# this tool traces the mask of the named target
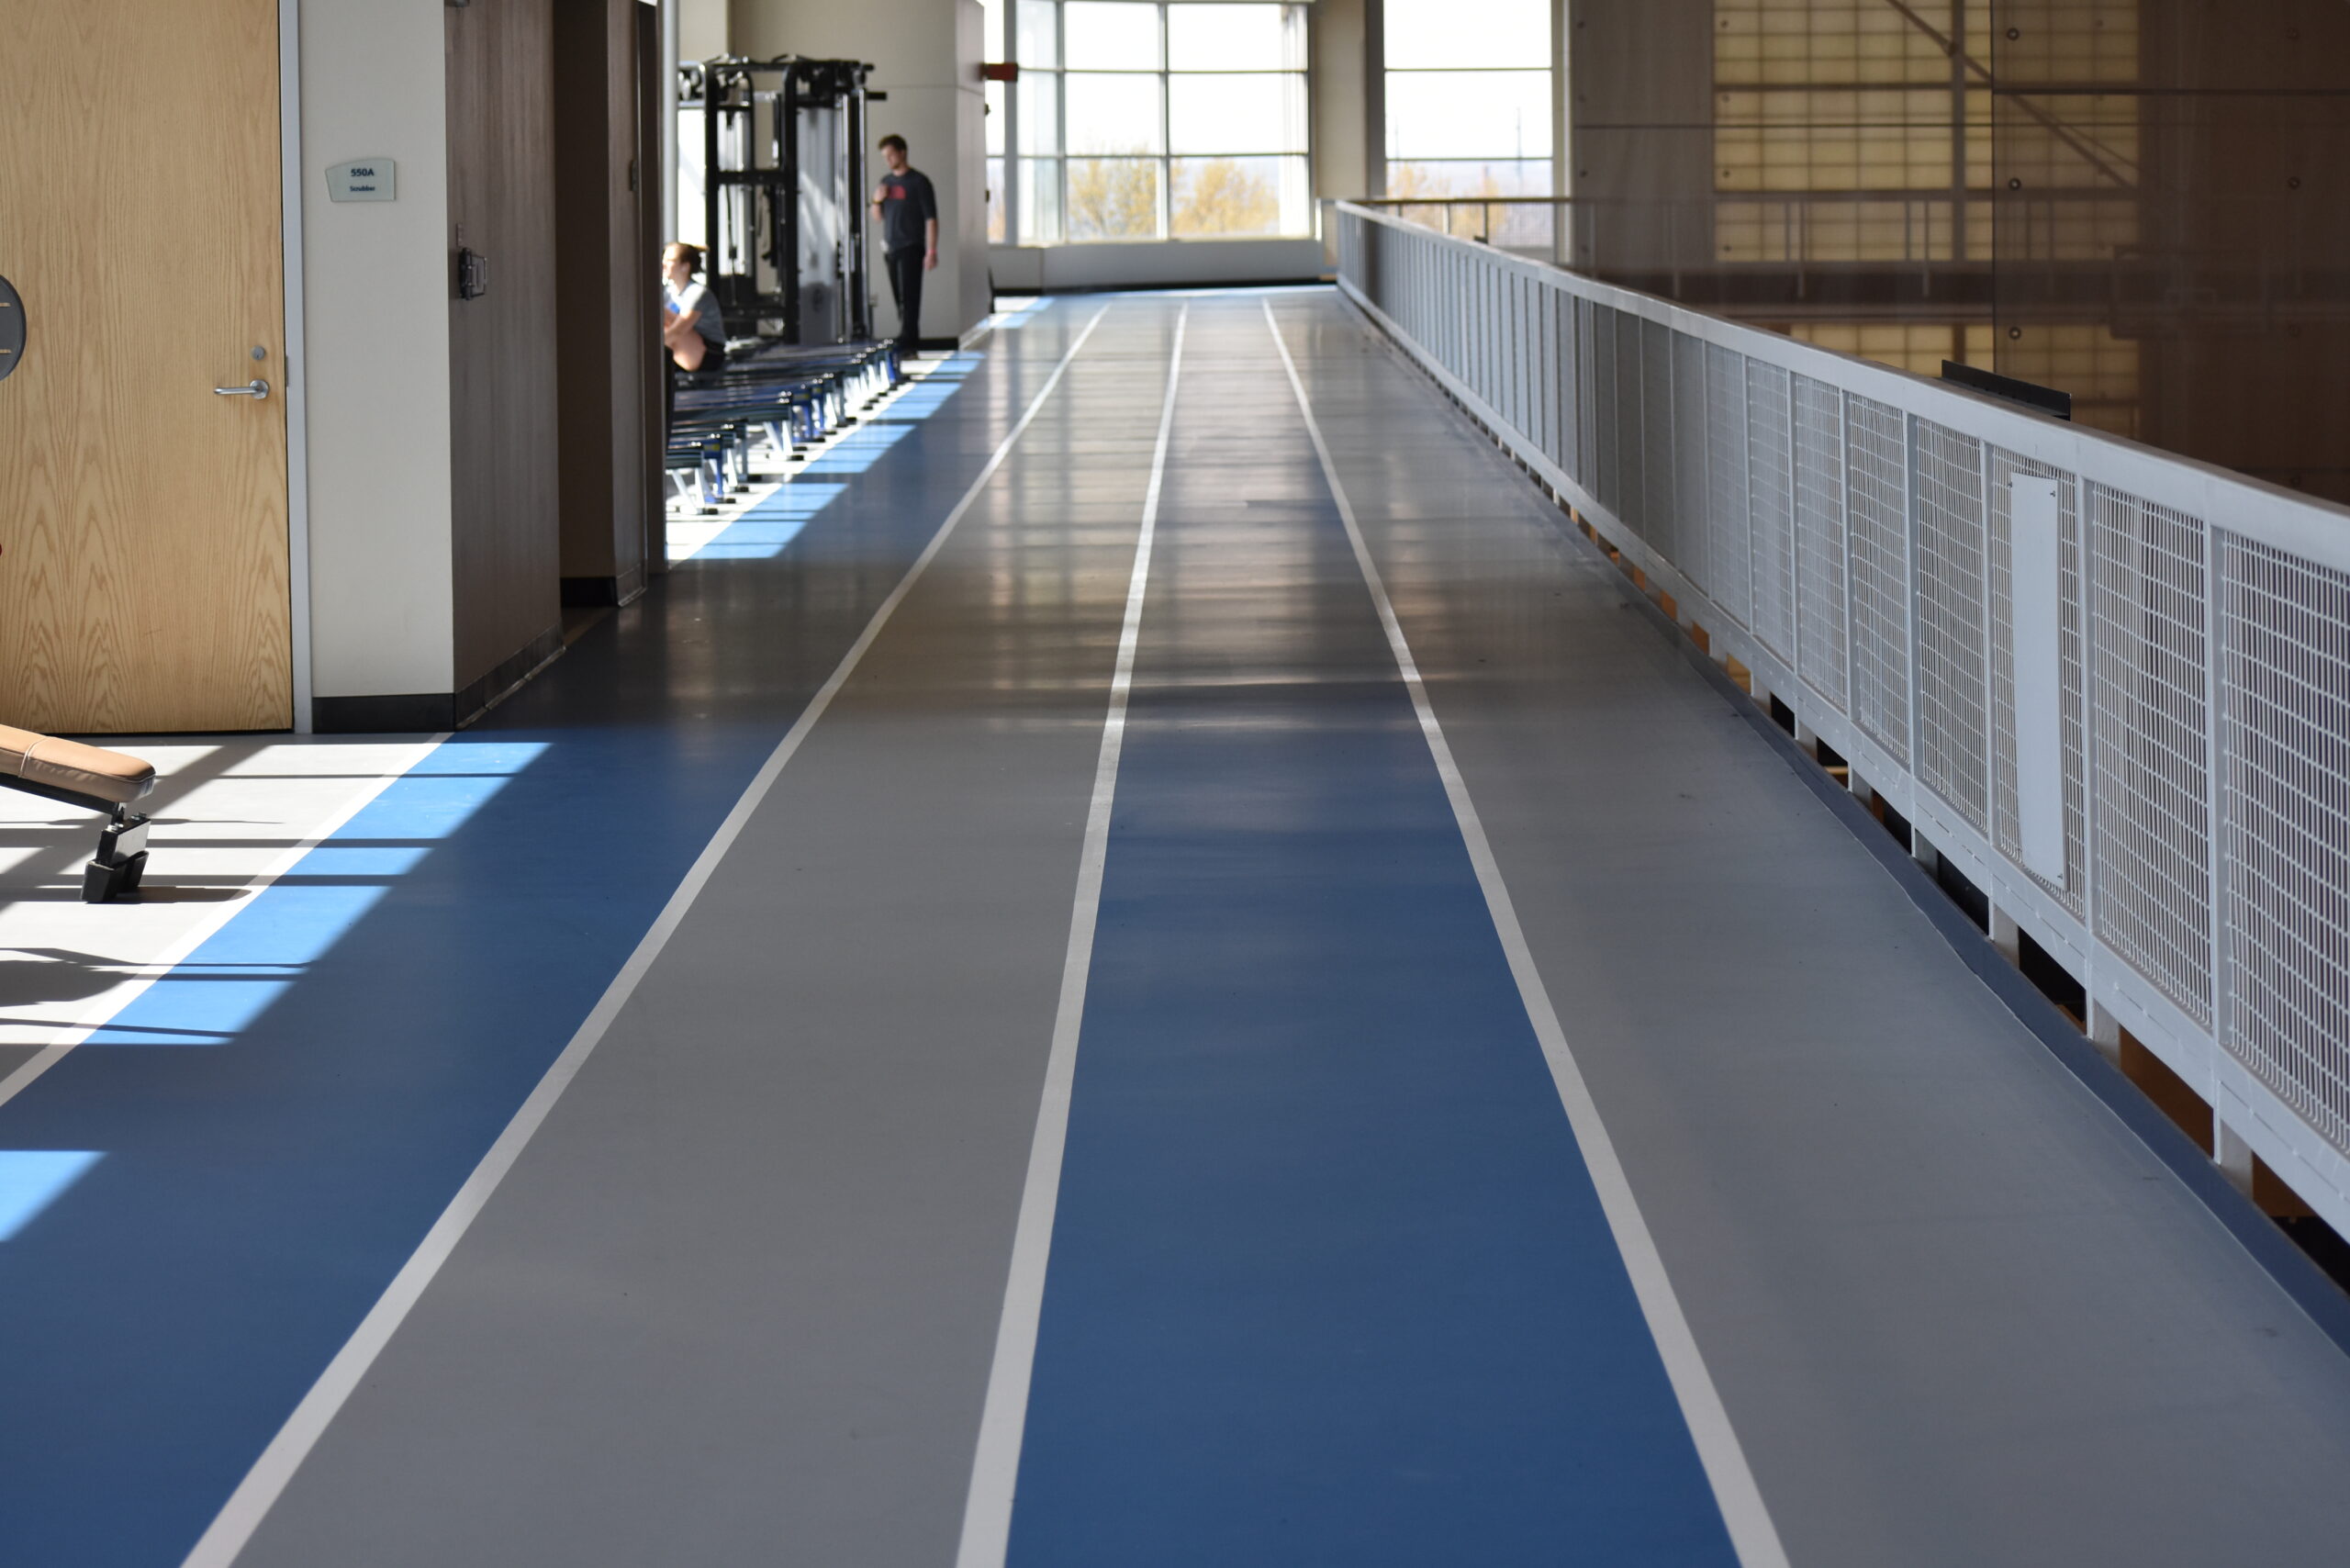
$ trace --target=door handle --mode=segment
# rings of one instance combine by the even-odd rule
[[[248,397],[257,399],[266,399],[269,395],[269,385],[265,379],[257,377],[245,385],[230,386],[216,386],[213,390],[218,396]]]

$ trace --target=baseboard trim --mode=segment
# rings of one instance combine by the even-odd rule
[[[480,718],[565,651],[560,623],[535,636],[531,643],[461,689],[453,692],[315,698],[312,704],[313,730],[319,734],[430,734],[460,729]]]

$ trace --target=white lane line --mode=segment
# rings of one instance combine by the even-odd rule
[[[1169,446],[1189,307],[1180,311],[1113,678],[1081,855],[1057,1014],[1012,1253],[1004,1302],[979,1428],[956,1568],[1002,1568],[1006,1554],[1070,1107],[1074,1068],[1097,923],[1111,815]]]
[[[377,1302],[276,1434],[184,1562],[184,1568],[226,1568],[234,1562],[294,1475],[466,1232],[636,989],[784,768],[1042,408],[1109,308],[1105,304],[1087,323],[1020,418],[751,782],[589,1015],[547,1070]]]
[[[252,903],[263,890],[290,872],[310,851],[341,829],[391,785],[406,776],[452,735],[444,731],[421,743],[405,764],[372,782],[244,885],[243,896],[228,902],[150,959],[127,960],[123,967],[147,970],[111,993],[104,1013],[70,1029],[0,1082],[0,1106],[6,1105],[85,1041],[112,1024],[120,1014]],[[151,847],[167,850],[169,840],[158,840]]]
[[[1472,799],[1447,741],[1268,299],[1263,310],[1324,474],[1460,829],[1497,933],[1598,1196],[1743,1568],[1786,1568],[1788,1560],[1590,1092],[1577,1066],[1533,957]]]

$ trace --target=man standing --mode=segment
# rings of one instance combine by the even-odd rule
[[[888,172],[872,196],[873,211],[882,223],[884,262],[901,321],[899,342],[901,353],[910,358],[919,348],[919,320],[924,272],[937,266],[938,219],[934,192],[929,177],[910,166],[905,138],[893,133],[881,139],[879,146]]]

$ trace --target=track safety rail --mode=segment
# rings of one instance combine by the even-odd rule
[[[2026,935],[2084,987],[2091,1036],[2112,1056],[2125,1029],[2211,1106],[2213,1157],[2247,1189],[2258,1159],[2338,1232],[2350,1236],[2350,510],[2134,443],[1341,203],[1337,223],[1339,287],[1707,633],[1709,648],[1747,666],[1756,700],[1791,709],[1798,735],[1841,753],[1854,778],[1912,824],[1921,858],[1946,860],[1988,898],[1992,937],[2015,957]]]

